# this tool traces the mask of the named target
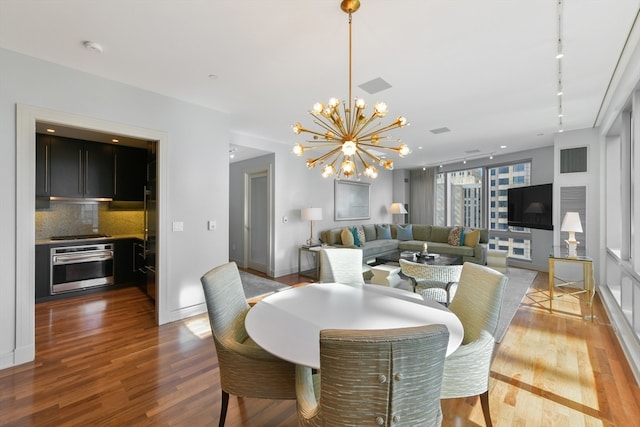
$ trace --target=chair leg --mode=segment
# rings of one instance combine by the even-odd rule
[[[223,390],[222,389],[221,409],[219,423],[219,427],[224,427],[225,423],[228,405],[229,399],[229,394]]]
[[[489,407],[489,399],[488,390],[481,394],[480,395],[480,399],[483,412],[485,420],[485,423],[487,427],[492,427],[492,423],[491,418]]]

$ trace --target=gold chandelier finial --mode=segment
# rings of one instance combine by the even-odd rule
[[[384,144],[390,142],[400,143],[400,140],[392,140],[387,131],[408,125],[406,119],[400,115],[390,124],[383,126],[379,122],[387,113],[387,105],[383,102],[376,102],[369,117],[365,113],[367,106],[363,98],[352,98],[352,14],[360,8],[360,0],[342,0],[341,9],[349,15],[349,97],[348,101],[341,101],[335,98],[330,98],[327,104],[317,102],[308,113],[315,118],[313,122],[322,129],[312,130],[304,128],[300,122],[291,126],[296,135],[304,133],[312,135],[306,142],[313,145],[296,144],[293,149],[294,154],[301,156],[307,151],[315,149],[328,149],[328,152],[316,158],[308,158],[306,162],[308,168],[313,168],[317,165],[323,165],[322,174],[325,178],[336,174],[337,178],[344,177],[349,179],[353,177],[359,178],[363,174],[371,179],[376,178],[378,173],[375,164],[388,170],[393,170],[393,161],[375,151],[381,149],[397,153],[401,158],[412,152],[406,144],[392,146]]]

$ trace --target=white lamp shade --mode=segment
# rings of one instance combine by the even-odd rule
[[[406,214],[408,213],[404,207],[401,203],[395,202],[397,203],[392,203],[389,210],[391,214]]]
[[[301,218],[304,220],[322,220],[322,208],[305,208],[301,209]]]
[[[568,232],[583,232],[580,219],[578,212],[567,212],[563,220],[561,227],[561,231]]]

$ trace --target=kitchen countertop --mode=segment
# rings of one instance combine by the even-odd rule
[[[141,240],[145,239],[144,238],[143,234],[129,234],[125,235],[114,235],[110,237],[102,237],[82,239],[57,240],[47,239],[39,239],[35,241],[35,245],[66,243],[64,244],[75,243],[84,243],[88,241],[97,242],[114,240],[132,238],[136,238]]]

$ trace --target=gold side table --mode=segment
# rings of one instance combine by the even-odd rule
[[[320,246],[308,246],[304,245],[299,247],[298,248],[298,275],[301,276],[307,277],[312,279],[319,280],[320,260],[320,256],[319,251],[323,248]],[[303,252],[312,254],[314,258],[314,264],[313,275],[308,271],[301,271],[301,260]]]
[[[587,256],[583,256],[569,257],[566,248],[559,246],[554,246],[550,252],[548,261],[549,265],[549,311],[553,312],[553,302],[554,298],[558,298],[566,295],[575,295],[587,293],[589,297],[590,318],[593,322],[593,301],[595,294],[595,287],[593,269],[593,259]],[[581,282],[577,281],[567,281],[555,276],[555,264],[558,262],[580,264],[582,267],[583,289],[571,292],[564,292],[560,295],[554,297],[554,290],[556,286],[556,278],[562,282],[557,286],[568,286]]]

